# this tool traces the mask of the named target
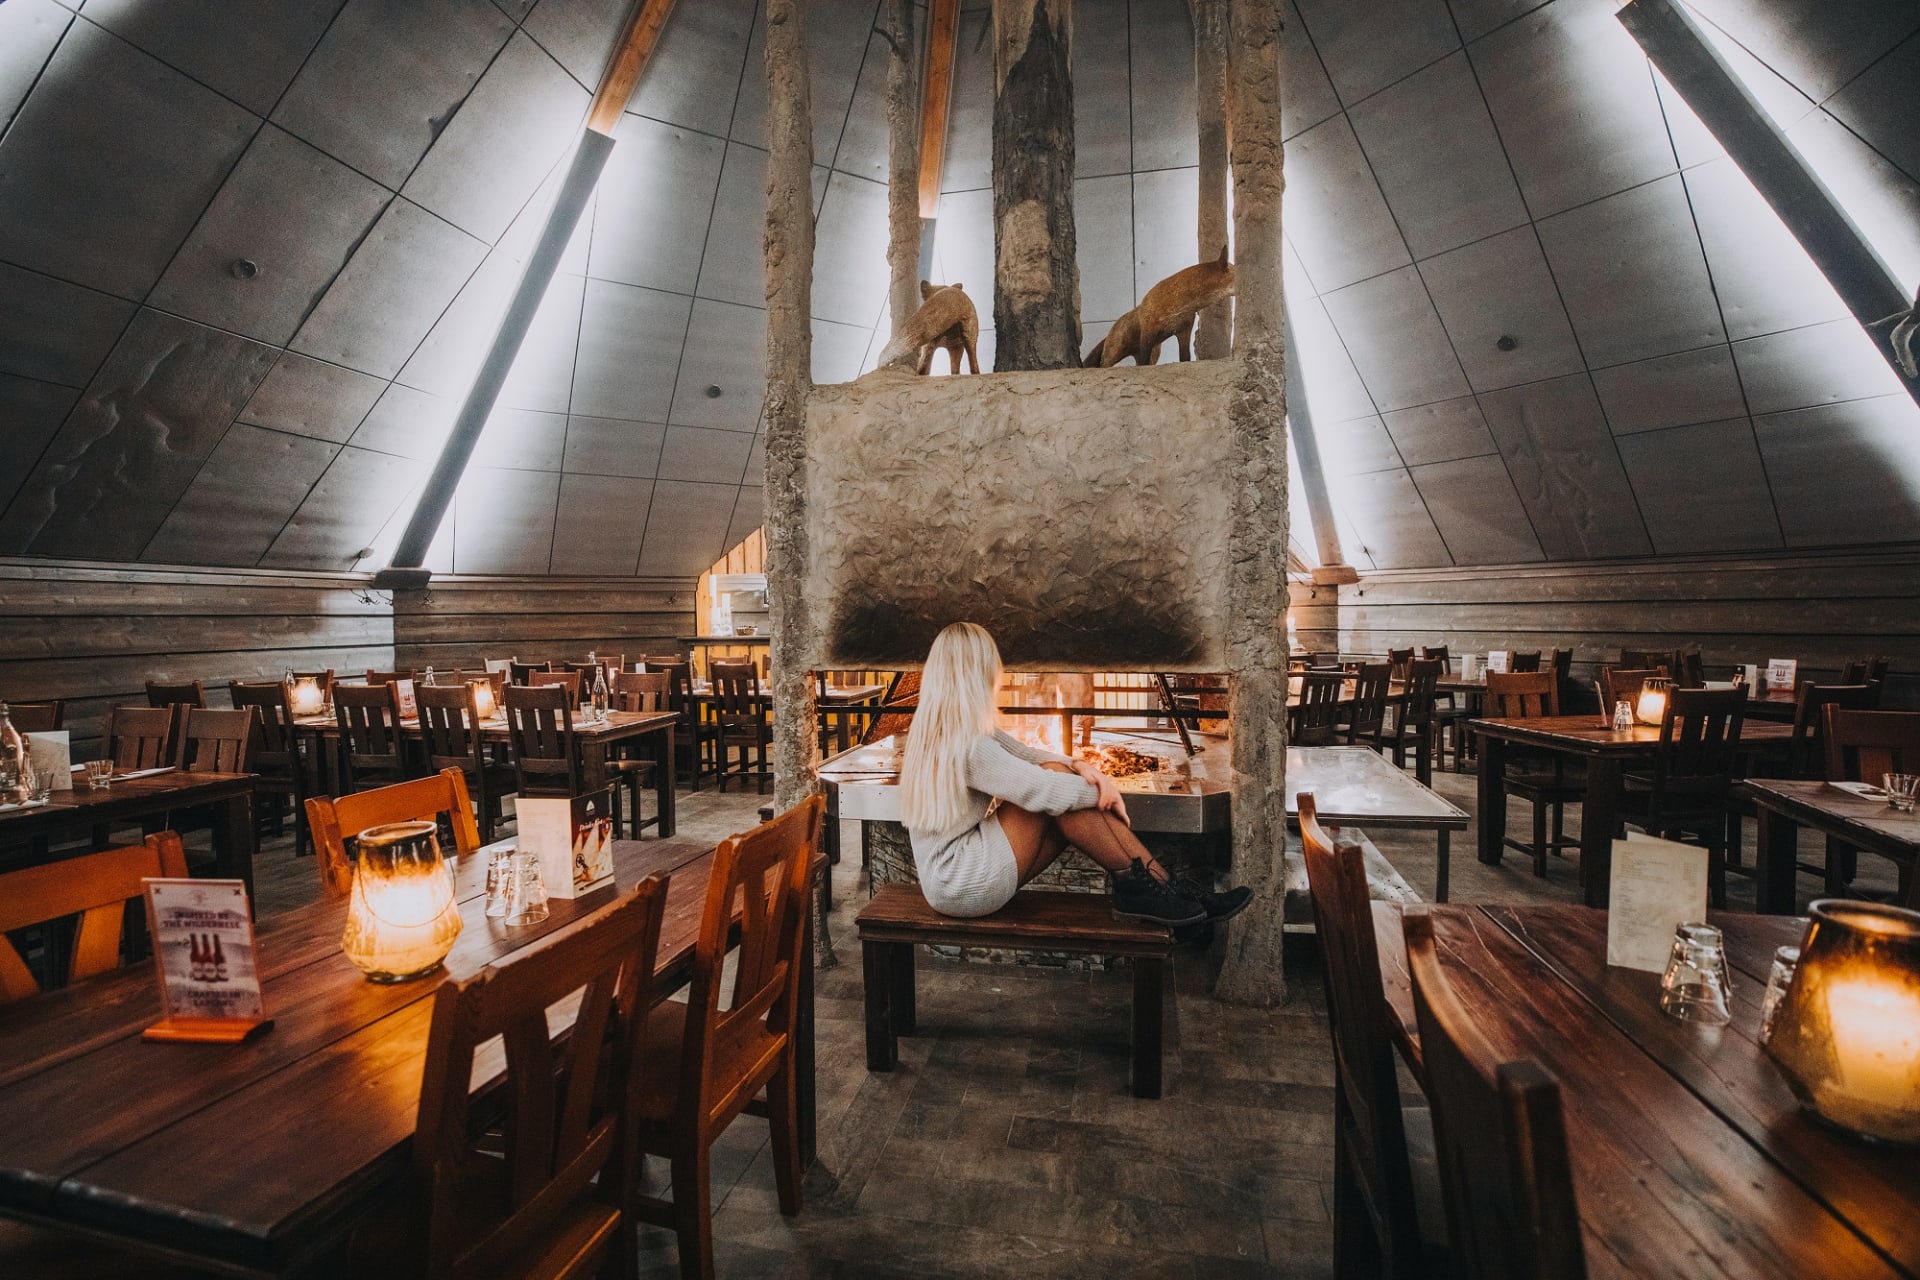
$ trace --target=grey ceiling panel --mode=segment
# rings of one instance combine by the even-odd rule
[[[1920,26],[1920,12],[1904,0],[1859,0],[1841,5],[1821,0],[1696,0],[1695,8],[1813,98],[1821,101],[1834,94]]]
[[[632,6],[630,0],[540,0],[522,23],[523,31],[539,43],[576,80],[590,92],[596,89],[605,71]],[[669,27],[678,15],[670,15]]]
[[[1296,0],[1298,11],[1342,100],[1350,106],[1458,48],[1460,40],[1444,0],[1403,0],[1395,4],[1355,4],[1345,0]]]
[[[1198,169],[1184,168],[1134,174],[1133,181],[1133,276],[1137,295],[1142,298],[1155,283],[1198,262],[1197,229]],[[986,290],[986,310],[990,313],[992,290]]]
[[[1340,109],[1340,105],[1310,37],[1291,0],[1287,0],[1282,9],[1281,63],[1282,117],[1283,137],[1290,138],[1330,117]]]
[[[552,280],[521,346],[511,371],[500,392],[498,403],[505,407],[565,414],[569,407],[581,317],[584,277],[562,276]]]
[[[835,155],[867,45],[869,33],[876,22],[877,0],[826,0],[809,6],[807,17],[810,104],[813,123],[813,146],[815,162],[827,164]],[[764,13],[756,21],[746,60],[748,72],[743,79],[729,135],[732,139],[763,148],[766,144],[766,83],[763,46]]]
[[[81,392],[72,388],[0,373],[0,421],[4,421],[7,429],[0,432],[0,513],[5,511],[32,472]]]
[[[153,311],[142,309],[100,369],[0,523],[0,547],[29,554],[135,560],[272,365],[276,353],[269,347]]]
[[[886,114],[886,94],[891,50],[884,36],[876,30],[869,36],[854,95],[833,161],[833,169],[884,184],[889,172],[888,154],[890,129]],[[875,24],[884,26],[884,18]]]
[[[723,135],[732,118],[735,100],[743,76],[765,78],[764,64],[747,64],[745,55],[756,7],[754,0],[707,0],[675,9],[628,109],[656,120]]]
[[[1128,15],[1131,55],[1132,168],[1139,171],[1198,165],[1198,152],[1193,24],[1187,0],[1129,0]],[[1075,23],[1075,35],[1089,23],[1084,21]]]
[[[348,440],[386,389],[382,380],[292,352],[283,354],[239,415],[242,422],[338,443]]]
[[[1129,174],[1133,167],[1131,77],[1129,65],[1129,29],[1122,6],[1117,3],[1101,13],[1104,20],[1076,22],[1072,46],[1076,175],[1083,177]],[[964,19],[963,32],[974,20]],[[959,140],[950,137],[949,147]]]
[[[850,381],[862,373],[866,355],[870,348],[876,353],[884,345],[888,330],[883,327],[871,330],[814,319],[812,326],[811,377],[818,384]],[[936,372],[945,372],[945,356],[936,355],[932,368]],[[764,366],[764,330],[758,349]],[[757,384],[764,396],[764,372]],[[695,383],[694,390],[704,391],[704,384]],[[737,405],[731,417],[740,413]],[[758,405],[753,411],[758,418]]]
[[[126,298],[142,298],[222,182],[259,124],[257,118],[194,81],[82,21],[65,37],[0,145],[0,254],[13,263]]]
[[[1410,467],[1493,454],[1497,449],[1477,400],[1472,395],[1400,410],[1384,415],[1385,423],[1401,455]]]
[[[1410,262],[1408,252],[1345,115],[1336,117],[1288,141],[1286,148],[1287,184],[1283,199],[1286,233],[1322,294]]]
[[[1612,430],[1616,435],[1745,416],[1746,407],[1730,349],[1723,344],[1688,352],[1593,371],[1593,379]]]
[[[766,212],[766,153],[755,148],[728,143],[699,264],[697,295],[743,305],[762,306],[766,305],[764,265],[762,246]]]
[[[675,425],[668,428],[660,460],[659,477],[664,480],[683,480],[735,484],[740,483],[755,436],[747,433]]]
[[[603,418],[573,416],[568,419],[563,470],[572,473],[629,478],[652,478],[657,472],[666,429],[663,425]]]
[[[1675,163],[1644,54],[1614,18],[1611,5],[1555,0],[1468,47],[1485,96],[1534,216],[1544,216],[1624,189],[1674,170]]]
[[[1683,170],[1725,156],[1724,149],[1656,67],[1653,71],[1656,89],[1678,162]]]
[[[498,240],[548,174],[566,161],[591,97],[527,36],[517,33],[500,53],[401,189],[405,196],[490,244]]]
[[[1845,306],[1795,239],[1731,160],[1720,159],[1687,171],[1684,177],[1729,336],[1735,340],[1845,316]]]
[[[1694,228],[1682,179],[1676,174],[1539,222],[1539,234],[1586,358],[1592,365],[1611,365],[1687,350],[1724,340],[1719,311]]]
[[[1403,459],[1378,415],[1341,422],[1329,423],[1315,420],[1315,437],[1326,474],[1333,476],[1343,476],[1403,467]]]
[[[1498,456],[1479,456],[1411,468],[1412,478],[1455,564],[1503,564],[1539,561],[1545,557],[1503,462]]]
[[[161,6],[137,0],[89,0],[84,17],[264,117],[270,111],[340,8],[342,0],[276,0],[272,3],[235,6],[227,0],[171,0]]]
[[[1351,123],[1407,244],[1416,260],[1527,222],[1527,212],[1463,51],[1455,53],[1359,104],[1350,111]]]
[[[405,459],[349,446],[341,450],[260,563],[262,567],[305,569],[345,570],[356,564],[356,553],[372,543],[409,494],[421,468]]]
[[[350,444],[357,449],[380,451],[429,464],[437,458],[450,432],[454,418],[460,406],[458,401],[394,383],[387,388],[351,439]]]
[[[140,556],[148,562],[252,566],[264,555],[340,449],[336,444],[240,424],[232,425]]]
[[[872,326],[886,297],[888,277],[884,251],[887,240],[887,191],[883,185],[835,172],[831,177],[816,236],[815,263],[812,292],[812,315],[842,323]]]
[[[1410,266],[1323,296],[1322,300],[1379,412],[1458,397],[1470,390],[1419,274]]]
[[[400,188],[514,30],[513,24],[494,7],[455,0],[350,0],[273,113],[272,121],[391,188]]]
[[[949,116],[949,137],[942,180],[942,193],[983,189],[990,185],[992,117],[994,78],[990,12],[984,10],[961,13],[956,38],[954,77]]]
[[[535,471],[558,471],[562,469],[567,435],[566,414],[497,407],[490,416],[471,458],[471,465]]]
[[[765,436],[762,434],[755,437],[753,447],[750,453],[746,470],[746,479],[750,487],[756,487],[761,483],[764,473],[765,451]]]
[[[295,336],[291,349],[366,372],[392,378],[401,368],[483,258],[487,249],[481,242],[405,200],[397,199],[390,205]]]
[[[738,486],[662,480],[655,483],[645,539],[637,569],[639,576],[694,577],[706,571],[726,550],[726,536],[737,501]]]
[[[492,0],[493,4],[503,13],[517,23],[523,22],[537,0]]]
[[[1835,198],[1860,227],[1896,278],[1904,281],[1920,279],[1920,185],[1866,144],[1850,130],[1825,112],[1814,112],[1788,132],[1789,141],[1808,158]]]
[[[1829,403],[1901,392],[1901,384],[1864,331],[1849,318],[1735,343],[1732,350],[1754,416]]]
[[[11,0],[0,7],[0,130],[2,134],[44,67],[73,17],[72,13],[49,0]]]
[[[1920,82],[1920,34],[1915,34],[1867,70],[1825,104],[1827,110],[1852,129],[1913,180],[1920,181],[1920,103],[1911,89]]]
[[[1648,554],[1651,546],[1588,375],[1581,374],[1482,394],[1480,399],[1488,424],[1548,559],[1578,559]]]
[[[729,551],[763,524],[763,490],[758,484],[742,486],[737,499],[733,517],[724,541]]]
[[[703,299],[695,301],[667,421],[679,425],[702,426],[752,433],[765,395],[767,312]],[[719,395],[709,395],[709,387],[719,387]]]
[[[1781,544],[1781,534],[1751,424],[1745,417],[1630,435],[1620,440],[1619,449],[1657,554],[1680,554],[1774,548]]]
[[[1350,521],[1361,547],[1377,568],[1407,568],[1448,565],[1451,561],[1445,546],[1409,474],[1403,469],[1398,469],[1338,478],[1330,483],[1334,504]]]
[[[1471,42],[1499,27],[1549,2],[1549,0],[1447,0],[1463,40]]]
[[[629,575],[635,571],[645,531],[652,488],[651,481],[626,479],[617,476],[568,474],[561,477],[558,510],[553,533],[550,573],[589,575]]]
[[[75,387],[84,387],[121,334],[136,308],[133,303],[46,276],[0,264],[0,354],[0,372]]]
[[[1532,227],[1522,227],[1422,262],[1418,268],[1473,388],[1480,391],[1566,374],[1584,366],[1559,294]],[[1503,352],[1498,343],[1503,336],[1517,340],[1515,349]]]
[[[589,279],[587,284],[570,413],[635,420],[665,421],[671,401],[675,375],[687,329],[691,298]]]
[[[1134,283],[1133,178],[1125,173],[1111,177],[1079,179],[1075,184],[1074,210],[1083,324],[1106,324],[1132,308],[1136,300]],[[991,298],[990,281],[983,280],[970,291],[970,297]]]
[[[992,191],[984,189],[942,195],[934,245],[935,282],[943,284],[961,283],[974,301],[983,327],[993,324],[992,307],[994,272],[993,254]]]
[[[589,273],[597,278],[685,293],[694,293],[727,144],[718,139],[628,114],[619,125],[616,146],[599,181],[596,221]]]
[[[384,188],[270,124],[261,130],[150,295],[148,304],[280,346],[288,342],[392,196]],[[253,263],[253,275],[238,264]]]
[[[1902,542],[1920,539],[1920,458],[1913,445],[1920,432],[1920,410],[1903,394],[1758,417],[1754,425],[1769,475],[1793,477],[1793,484],[1776,484],[1775,497],[1788,546]]]
[[[561,476],[557,473],[469,467],[463,476],[453,514],[454,540],[454,571],[461,573],[535,574],[548,572]]]

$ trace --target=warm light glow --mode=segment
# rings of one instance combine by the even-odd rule
[[[451,870],[440,854],[434,822],[407,822],[362,831],[342,946],[348,958],[374,981],[393,982],[420,976],[439,967],[462,929]]]
[[[1836,1088],[1860,1102],[1887,1109],[1920,1112],[1920,994],[1909,984],[1868,973],[1828,982],[1826,999],[1837,1070]]]
[[[486,720],[494,718],[498,713],[498,706],[494,695],[491,681],[475,681],[470,684],[474,692],[476,714],[479,719]]]
[[[1668,696],[1666,682],[1650,679],[1643,686],[1639,694],[1635,712],[1637,719],[1646,724],[1661,725],[1666,712]]]
[[[289,702],[292,713],[298,716],[306,716],[320,714],[324,708],[324,695],[318,680],[312,676],[295,679],[289,691]]]

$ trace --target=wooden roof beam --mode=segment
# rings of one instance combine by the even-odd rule
[[[931,278],[931,255],[944,167],[944,154],[948,136],[961,0],[931,0],[926,63],[924,67],[920,108],[918,204],[922,225],[920,277]]]

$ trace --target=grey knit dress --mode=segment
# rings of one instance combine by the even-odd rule
[[[998,800],[1029,811],[1056,815],[1097,804],[1098,789],[1081,776],[1044,769],[1044,763],[1073,763],[1068,757],[1030,748],[1002,731],[974,738],[967,755],[967,786],[977,817],[957,830],[944,833],[908,828],[921,888],[932,908],[945,915],[975,918],[993,913],[1010,901],[1019,887],[1018,864],[994,811]]]

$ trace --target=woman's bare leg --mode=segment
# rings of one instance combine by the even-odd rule
[[[1053,862],[1066,847],[1067,841],[1051,816],[1028,811],[1004,802],[995,812],[1000,826],[1014,853],[1019,871],[1019,883],[1025,885]]]
[[[1135,859],[1140,860],[1157,879],[1166,880],[1168,875],[1131,829],[1113,813],[1098,809],[1079,809],[1059,816],[1055,821],[1060,831],[1070,843],[1108,871],[1121,872],[1128,870]]]

